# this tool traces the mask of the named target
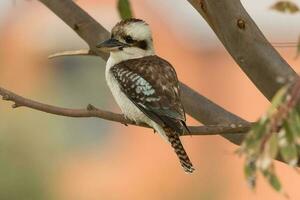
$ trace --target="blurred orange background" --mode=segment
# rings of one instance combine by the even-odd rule
[[[96,119],[78,119],[56,116],[24,108],[12,110],[9,103],[2,101],[0,105],[0,199],[7,200],[47,199],[66,200],[133,199],[203,199],[207,200],[272,199],[285,199],[283,196],[273,191],[263,178],[259,177],[256,191],[250,191],[243,175],[243,159],[234,153],[237,147],[219,136],[197,136],[181,138],[197,170],[194,175],[186,175],[182,170],[172,149],[156,134],[152,130]],[[37,1],[18,1],[14,7],[11,0],[2,0],[0,4],[0,85],[26,97],[46,103],[73,108],[82,108],[90,103],[98,107],[120,112],[112,98],[104,79],[105,62],[97,57],[71,57],[48,60],[47,55],[60,51],[87,48],[86,44],[66,25],[48,9]],[[135,16],[148,22],[152,29],[157,54],[171,62],[176,69],[180,80],[227,109],[249,121],[256,121],[270,104],[254,86],[236,64],[201,17],[186,1],[174,0],[147,0],[143,1],[131,0]],[[277,13],[268,9],[274,1],[270,0],[260,1],[256,0],[250,1],[244,0],[244,5],[269,40],[274,43],[297,41],[300,33],[300,14],[288,15]],[[104,26],[110,30],[119,19],[116,7],[116,1],[77,0],[78,4]],[[300,199],[300,175],[286,165],[278,162],[276,168],[284,188],[292,199]],[[300,60],[295,58],[297,48],[279,48],[279,52],[293,67],[298,72],[300,68]],[[189,117],[188,125],[200,124]]]

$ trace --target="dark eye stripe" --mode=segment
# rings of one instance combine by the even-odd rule
[[[144,50],[148,49],[148,44],[146,40],[141,40],[143,41],[138,41],[136,44],[136,46]]]
[[[132,46],[134,46],[144,50],[147,50],[148,48],[148,44],[146,40],[142,40],[140,41],[134,40],[131,36],[127,35],[123,37],[123,38],[127,44],[132,44]]]
[[[126,43],[129,43],[130,44],[135,42],[131,36],[125,36],[124,41],[125,39]]]

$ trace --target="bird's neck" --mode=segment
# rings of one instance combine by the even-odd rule
[[[155,55],[155,53],[153,49],[150,49],[146,51],[138,49],[139,48],[133,48],[127,49],[129,48],[125,48],[121,51],[119,51],[111,52],[110,55],[109,59],[107,62],[107,67],[109,68],[123,61],[129,60],[132,59],[141,58],[147,56]]]

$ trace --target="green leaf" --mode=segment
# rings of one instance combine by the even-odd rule
[[[277,134],[273,133],[272,137],[271,137],[269,142],[268,143],[268,149],[270,157],[273,159],[277,156],[278,152],[278,141]]]
[[[268,130],[267,131],[268,127],[267,126],[269,122],[269,119],[266,117],[262,117],[259,122],[254,124],[251,130],[248,134],[243,143],[242,148],[243,146],[243,150],[249,157],[255,156],[260,153],[261,146],[261,142],[263,137]]]
[[[268,171],[264,171],[262,172],[264,176],[268,181],[273,188],[277,191],[281,191],[282,189],[281,183],[280,182],[278,178],[274,172],[272,171],[274,170],[266,170]]]
[[[122,20],[132,18],[133,16],[130,3],[129,0],[119,0],[118,2],[118,6],[117,4],[119,14]]]
[[[284,86],[278,90],[272,100],[272,104],[270,108],[269,108],[267,113],[268,113],[269,116],[273,114],[275,113],[273,112],[276,112],[278,107],[282,104],[285,99],[288,88],[287,86]]]
[[[275,174],[271,174],[269,178],[268,177],[269,182],[273,188],[277,191],[281,191],[282,187],[280,182],[278,178]]]
[[[253,158],[248,158],[244,167],[244,173],[246,177],[248,184],[251,189],[255,188],[256,184],[256,172],[255,159]]]
[[[291,114],[288,119],[283,123],[283,127],[285,130],[285,134],[286,132],[285,137],[286,139],[289,144],[292,143],[293,143],[294,139],[294,133],[293,133],[295,126],[294,124],[289,123],[291,120]]]
[[[295,140],[294,142],[299,145],[300,145],[300,119],[299,112],[295,109],[296,110],[293,110],[291,115],[292,117],[291,116],[291,121],[290,123],[294,125],[292,126],[291,126],[293,131]]]
[[[269,121],[267,118],[262,118],[259,122],[254,125],[253,125],[252,129],[249,134],[249,138],[247,139],[253,139],[255,143],[256,142],[260,139],[261,139],[264,134],[267,130],[266,131],[267,127],[266,127]]]
[[[279,141],[280,153],[282,157],[288,164],[295,167],[298,162],[298,152],[296,144],[298,142],[295,140],[296,130],[296,124],[293,123],[293,119],[296,117],[297,113],[294,109],[290,114],[288,120],[284,122],[283,129],[284,127],[285,134],[280,134],[279,132]]]
[[[287,144],[286,146],[280,147],[280,153],[282,157],[285,162],[289,163],[289,165],[294,166],[296,166],[298,162],[298,155],[297,148],[295,144]]]
[[[279,12],[286,13],[293,13],[291,14],[299,12],[299,8],[298,5],[290,1],[278,1],[278,2],[274,4],[274,5],[270,8]]]
[[[298,111],[295,109],[291,111],[290,114],[288,121],[288,125],[293,137],[293,142],[297,143],[297,138],[300,139],[300,119]]]

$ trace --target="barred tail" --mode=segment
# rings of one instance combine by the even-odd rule
[[[178,157],[181,164],[181,165],[186,173],[193,173],[194,169],[195,170],[184,148],[180,140],[178,135],[175,133],[167,134],[168,139],[174,149],[174,150]]]

